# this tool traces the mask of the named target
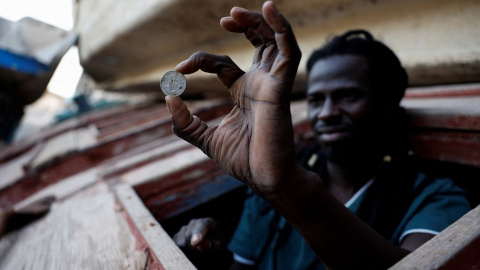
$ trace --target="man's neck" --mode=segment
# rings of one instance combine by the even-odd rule
[[[337,162],[327,161],[326,166],[328,177],[328,189],[340,202],[345,203],[368,181],[373,178],[375,169],[374,162],[360,162],[348,165],[336,163]]]

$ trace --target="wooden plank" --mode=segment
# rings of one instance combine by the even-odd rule
[[[407,110],[409,120],[412,126],[425,128],[446,129],[462,130],[480,132],[480,110],[474,110],[476,109],[469,110],[465,108],[459,109],[426,108],[420,109],[411,108]],[[480,102],[479,98],[477,102]]]
[[[113,111],[102,117],[98,117],[92,118],[97,115],[92,115],[87,119],[93,124],[100,130],[100,133],[103,128],[114,125],[125,120],[135,116],[140,112],[148,111],[152,108],[162,107],[162,104],[151,102],[143,103],[133,105],[122,105],[113,107],[106,110],[107,111]]]
[[[236,187],[235,185],[222,186],[223,182],[214,179],[224,173],[218,167],[215,162],[198,149],[193,147],[175,153],[168,157],[152,162],[133,170],[127,172],[119,177],[122,182],[132,186],[150,211],[154,214],[156,218],[162,219],[172,215],[172,213],[179,213],[199,205],[191,205],[196,203],[201,204],[207,196],[202,196],[201,192],[197,194],[195,193],[205,189],[211,191],[210,186],[215,186],[219,187],[226,192]],[[196,198],[189,203],[181,201],[185,198]],[[208,196],[219,196],[220,194],[214,192]]]
[[[2,176],[0,179],[0,190],[5,188],[14,183],[25,175],[25,167],[37,154],[42,148],[42,144],[38,144],[33,147],[27,152],[5,163],[0,166],[0,175]]]
[[[143,120],[137,123],[137,122],[128,120],[126,124],[122,124],[116,127],[112,128],[114,130],[106,131],[98,138],[103,141],[108,141],[117,140],[122,137],[125,138],[134,134],[140,133],[143,130],[149,130],[153,128],[161,129],[163,132],[160,134],[169,135],[171,134],[171,117],[164,104],[163,107],[157,111],[156,117],[146,117],[145,121]],[[217,118],[226,114],[231,110],[232,106],[231,102],[226,102],[223,100],[214,100],[212,101],[188,102],[187,101],[190,111],[194,114],[206,121]]]
[[[88,148],[96,144],[97,142],[96,135],[97,137],[97,131],[95,126],[91,125],[84,128],[76,129],[60,134],[50,139],[44,144],[42,150],[25,166],[29,170],[37,168],[71,153],[78,152]]]
[[[24,177],[18,180],[7,188],[0,190],[0,207],[10,206],[21,201],[42,189],[50,185],[58,182],[66,178],[91,168],[96,165],[89,156],[83,155],[74,155],[64,159],[63,159],[60,166],[51,166],[41,170],[28,172]]]
[[[64,179],[61,181],[52,185],[46,187],[40,190],[19,203],[15,204],[14,209],[20,209],[29,204],[35,201],[48,196],[54,196],[58,200],[62,200],[94,184],[100,180],[98,174],[98,168],[91,168],[91,169],[84,171],[80,173]]]
[[[97,181],[98,175],[98,170],[93,167],[72,175],[69,172],[68,176],[60,172],[59,179],[53,179],[59,181],[52,182],[47,175],[41,175],[27,178],[20,182],[17,182],[13,185],[0,191],[0,207],[5,208],[12,207],[21,208],[21,206],[27,204],[33,200],[42,198],[49,195],[53,195],[59,198],[62,198],[71,194],[78,189],[81,189]]]
[[[141,146],[143,151],[137,152],[137,149],[133,149],[132,151],[119,156],[102,164],[102,176],[106,177],[110,177],[150,162],[155,159],[160,159],[172,154],[183,149],[193,147],[187,142],[180,139],[175,135],[170,135],[169,137],[163,138],[160,145],[160,140],[147,144],[146,147]]]
[[[127,213],[135,227],[141,235],[148,243],[151,248],[151,252],[156,256],[164,269],[169,270],[181,270],[196,269],[190,261],[186,257],[161,226],[153,217],[149,211],[145,207],[140,199],[132,188],[128,185],[122,184],[115,185],[115,192],[117,195],[118,199]]]
[[[30,180],[30,182],[40,182],[44,186],[50,183],[54,183],[63,178],[75,174],[92,166],[94,166],[111,158],[140,146],[172,134],[171,129],[171,121],[170,116],[160,116],[154,121],[149,122],[125,131],[109,138],[96,144],[93,141],[93,136],[86,140],[85,139],[79,140],[80,135],[77,134],[72,130],[58,136],[50,141],[49,146],[45,146],[43,151],[27,166],[31,169],[36,168],[35,175],[25,175],[25,179],[16,179],[16,182],[23,182],[23,180]],[[231,109],[232,105],[222,100],[202,102],[195,102],[196,113],[205,120],[216,119],[219,115],[223,115]],[[207,104],[217,106],[213,108],[203,108]],[[88,128],[85,133],[91,132]],[[76,148],[78,151],[71,150]]]
[[[480,83],[472,83],[470,84],[442,85],[415,87],[408,88],[403,99],[422,98],[429,98],[427,99],[442,97],[455,97],[476,96],[480,96]]]
[[[150,106],[150,104],[140,104],[136,105],[122,105],[98,111],[92,111],[74,118],[72,118],[47,128],[28,137],[23,140],[12,145],[0,153],[0,164],[20,154],[35,144],[39,142],[45,141],[53,137],[70,130],[83,127],[105,118],[114,118],[121,114],[141,108],[145,106]]]
[[[158,159],[164,159],[175,154],[177,152],[187,148],[191,149],[194,148],[192,145],[172,134],[164,137],[160,140],[156,140],[140,146],[110,160],[102,165],[104,167],[103,174],[106,177],[111,177],[115,174],[117,174],[132,168],[141,166]],[[205,120],[209,126],[215,125],[219,123],[223,120],[224,116],[222,116],[211,120],[205,119]]]
[[[401,103],[407,110],[410,116],[412,125],[419,127],[466,130],[471,131],[480,131],[480,102],[480,83],[456,85],[443,85],[423,87],[416,87],[407,89],[405,96]]]
[[[134,170],[129,171],[120,177],[123,183],[135,186],[155,181],[171,174],[178,172],[202,162],[210,160],[211,159],[198,149],[193,147],[176,153],[169,157],[152,162]]]
[[[55,154],[46,154],[37,160],[46,161],[51,160],[51,162],[34,162],[31,166],[35,165],[37,170],[31,170],[22,178],[16,179],[15,183],[11,184],[7,190],[0,190],[0,206],[5,206],[17,203],[32,194],[49,185],[88,169],[97,166],[103,162],[122,153],[161,138],[167,134],[171,134],[171,124],[170,119],[165,118],[160,120],[157,123],[131,131],[127,134],[113,138],[109,141],[103,141],[89,148],[80,151],[67,153],[60,158],[49,159],[55,157],[60,153],[64,152],[58,144],[56,145],[61,149]]]
[[[451,132],[428,130],[420,130],[410,136],[411,145],[416,154],[425,158],[475,166],[480,167],[480,133],[468,132]]]
[[[478,206],[469,212],[446,229],[389,269],[392,270],[412,270],[416,269],[420,270],[437,269],[480,269],[480,206]]]
[[[155,217],[156,219],[161,221],[178,215],[201,205],[243,186],[243,183],[226,175],[221,175],[216,177],[212,175],[209,175],[205,178],[200,178],[196,180],[194,186],[192,182],[191,185],[178,185],[173,192],[170,190],[156,194],[152,192],[148,194],[145,199],[142,198],[146,206]],[[136,189],[144,195],[145,195],[145,189],[140,189],[140,187],[136,187]]]
[[[122,134],[107,141],[102,141],[95,145],[77,152],[68,152],[60,158],[56,158],[61,153],[65,153],[61,146],[57,143],[59,150],[51,153],[44,153],[42,157],[38,157],[37,161],[33,162],[31,166],[35,165],[37,170],[30,170],[23,178],[17,179],[14,183],[9,186],[8,190],[0,190],[0,206],[4,207],[10,205],[15,204],[41,189],[49,185],[88,169],[96,166],[120,154],[153,141],[158,140],[171,133],[171,122],[170,118],[165,117],[160,119],[155,123],[150,123],[139,128],[130,131],[126,134]]]
[[[165,104],[154,104],[157,106],[152,106],[126,114],[118,115],[117,117],[97,123],[101,126],[97,126],[99,129],[99,138],[103,138],[115,133],[119,133],[123,130],[127,130],[132,127],[143,124],[156,119],[160,116],[168,115],[168,110]]]
[[[162,269],[149,263],[151,256],[148,249],[142,249],[142,245],[131,231],[128,222],[124,219],[121,209],[116,202],[115,196],[105,183],[97,183],[97,184],[65,200],[58,201],[52,205],[50,212],[43,218],[15,232],[5,235],[0,241],[0,269],[91,269],[95,270],[122,269],[134,270],[139,269]]]

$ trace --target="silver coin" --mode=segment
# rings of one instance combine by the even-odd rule
[[[185,76],[181,73],[176,71],[167,71],[163,76],[160,83],[160,87],[162,91],[165,95],[179,96],[183,93],[186,87],[186,80]]]

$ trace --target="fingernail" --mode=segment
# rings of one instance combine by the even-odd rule
[[[241,7],[235,6],[232,8],[232,12],[235,8],[236,9],[240,11],[247,11],[247,9]]]
[[[185,60],[183,61],[176,66],[175,68],[176,70],[180,67],[184,65],[187,61],[188,60]]]
[[[198,244],[201,240],[201,234],[196,234],[192,235],[191,241],[191,245],[194,246]]]
[[[169,98],[170,100],[170,96],[166,95],[165,98],[166,103],[167,107],[171,114],[172,112],[172,111],[170,107],[170,105],[168,101]]]
[[[276,6],[273,1],[267,1],[263,4],[266,5],[271,5],[275,13],[279,14],[279,12]]]

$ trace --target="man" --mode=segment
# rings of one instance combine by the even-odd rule
[[[439,180],[419,174],[409,161],[406,149],[402,144],[388,142],[389,136],[398,133],[396,129],[401,110],[398,105],[407,84],[406,74],[394,54],[381,43],[374,41],[369,32],[361,31],[344,34],[322,50],[313,54],[308,65],[309,74],[307,95],[309,106],[309,118],[320,148],[308,149],[299,162],[296,157],[289,105],[291,89],[301,54],[290,26],[271,1],[265,3],[262,11],[263,15],[239,8],[232,8],[231,16],[221,19],[221,26],[229,31],[243,33],[255,48],[252,68],[245,74],[226,56],[197,53],[177,66],[177,71],[188,74],[200,70],[215,73],[229,90],[236,106],[220,125],[211,127],[189,113],[184,103],[177,97],[167,97],[166,101],[172,114],[174,133],[200,148],[217,162],[224,171],[247,184],[254,193],[245,201],[245,210],[229,248],[236,254],[235,267],[247,269],[314,269],[322,267],[320,261],[329,268],[348,269],[385,269],[425,242],[468,210],[468,202],[450,180]],[[215,227],[213,221],[207,219],[202,222],[192,223],[184,229],[184,235],[192,235],[191,244],[205,250],[212,245],[205,237],[209,228]],[[454,193],[453,208],[443,209],[440,205],[430,204],[429,198],[447,202],[446,193]],[[441,217],[441,227],[427,227],[433,222],[423,222],[446,210],[450,214]],[[354,46],[342,46],[352,38]],[[385,53],[376,54],[379,48]],[[370,44],[363,47],[365,39]]]

